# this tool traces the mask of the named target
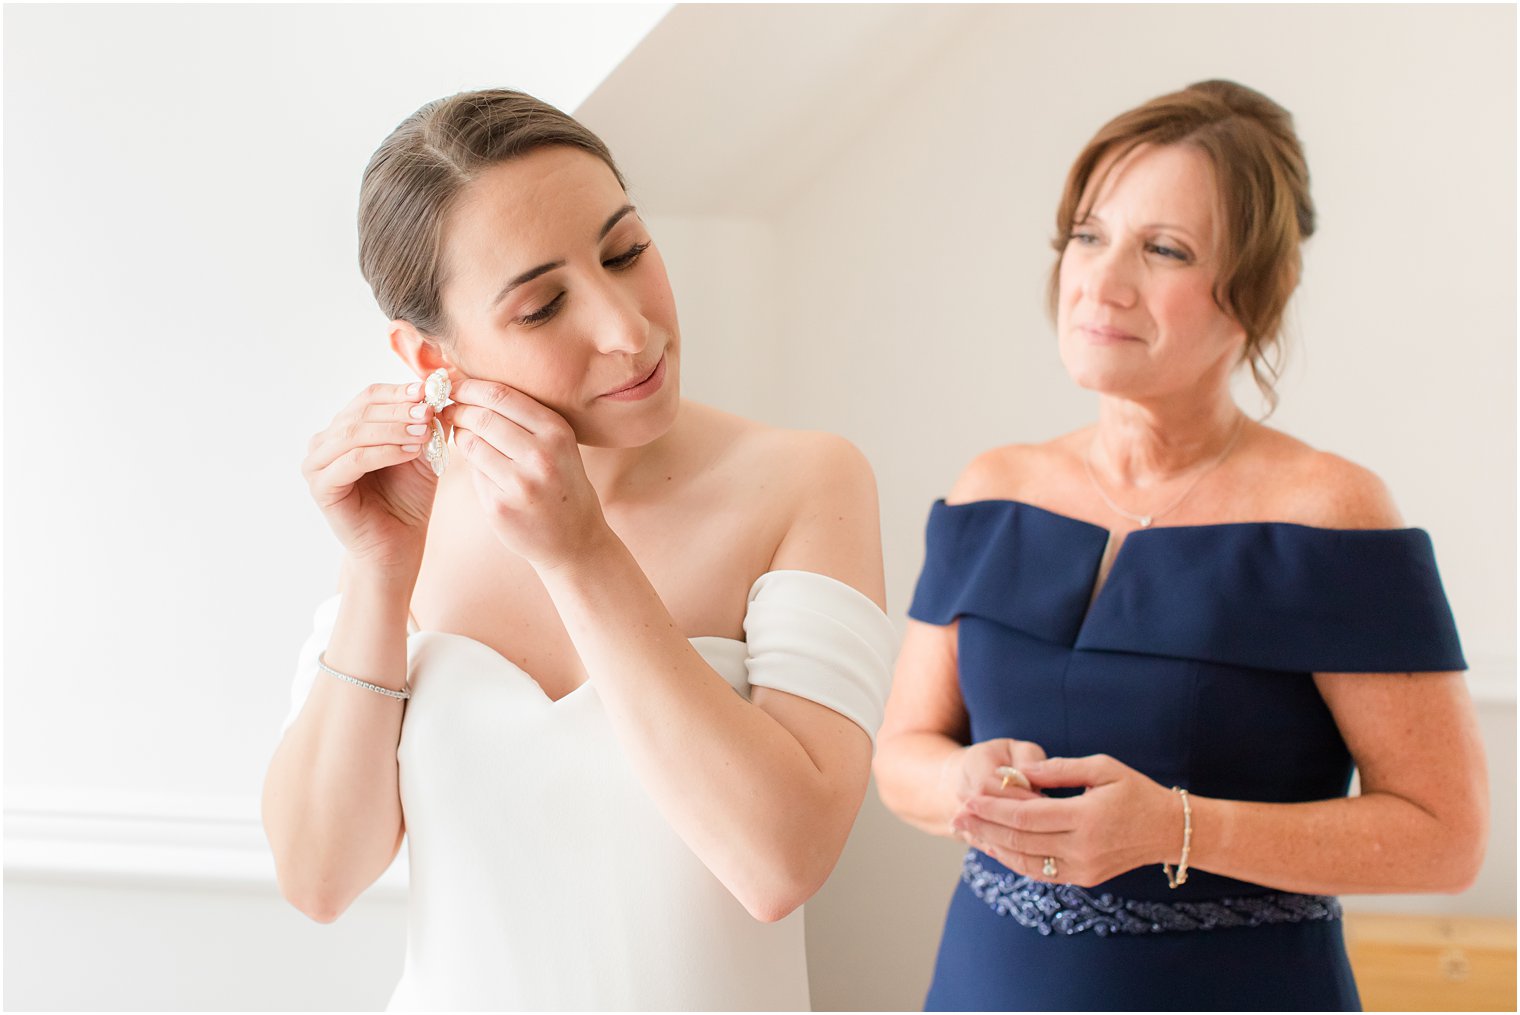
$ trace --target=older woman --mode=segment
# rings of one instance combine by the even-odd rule
[[[432,102],[404,121],[373,156],[360,190],[360,265],[388,319],[391,346],[418,381],[367,386],[312,442],[303,467],[313,496],[345,551],[340,594],[321,605],[298,665],[289,720],[265,781],[264,818],[285,897],[317,921],[333,920],[388,867],[406,835],[411,875],[407,955],[392,1009],[807,1009],[808,993],[799,906],[823,883],[840,854],[867,785],[872,739],[883,709],[894,639],[885,613],[874,481],[862,455],[837,437],[774,430],[680,398],[681,336],[663,262],[604,145],[573,118],[521,93],[486,90]]]
[[[1231,397],[1231,375],[1247,364],[1271,397],[1274,343],[1314,220],[1306,166],[1288,113],[1257,91],[1214,80],[1148,102],[1105,125],[1072,166],[1057,214],[1059,260],[1051,292],[1062,360],[1076,383],[1101,395],[1096,424],[1041,445],[999,447],[975,459],[929,518],[925,560],[874,766],[884,802],[911,825],[969,843],[927,1000],[928,1009],[1357,1009],[1359,1001],[1341,938],[1337,892],[1459,891],[1473,882],[1483,853],[1487,815],[1484,765],[1460,649],[1427,534],[1404,526],[1382,482],[1365,469],[1248,419]],[[1360,795],[1347,798],[1353,767],[1360,772]]]

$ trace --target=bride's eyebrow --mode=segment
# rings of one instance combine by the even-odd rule
[[[560,260],[543,264],[527,270],[510,279],[498,292],[491,303],[493,309],[516,288],[548,272],[564,266],[566,261]],[[610,216],[601,228],[597,238],[599,241],[605,238],[623,217],[637,210],[633,205],[629,204],[621,207]]]
[[[491,307],[494,308],[516,288],[548,272],[564,266],[566,262],[561,260],[537,266],[515,276],[506,283],[491,302]]]
[[[628,214],[636,210],[633,205],[627,204],[622,207],[612,214],[602,227],[598,235],[598,241],[605,238],[621,219]]]

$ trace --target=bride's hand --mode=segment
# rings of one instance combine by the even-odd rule
[[[351,559],[387,570],[415,573],[420,562],[438,480],[420,453],[432,424],[432,411],[422,399],[422,384],[372,384],[359,393],[323,430],[313,436],[301,468],[312,496]]]
[[[439,413],[444,425],[453,427],[455,447],[471,467],[474,488],[496,534],[508,548],[539,569],[552,569],[574,559],[610,532],[597,495],[585,472],[574,431],[562,416],[524,393],[501,383],[472,378],[455,383],[451,396],[455,402]]]

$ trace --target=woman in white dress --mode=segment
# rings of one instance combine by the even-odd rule
[[[486,90],[429,103],[397,128],[371,159],[360,194],[360,265],[390,323],[389,342],[419,382],[368,386],[312,440],[303,467],[312,494],[345,550],[338,595],[321,605],[298,665],[289,720],[265,781],[263,815],[284,896],[316,921],[332,921],[388,867],[406,837],[411,871],[407,955],[391,1008],[804,1009],[808,1002],[800,907],[822,884],[839,857],[865,790],[896,641],[886,616],[874,477],[862,454],[837,436],[776,430],[679,398],[681,337],[664,265],[603,144],[569,116],[521,93]],[[435,411],[422,380],[444,370],[453,402]],[[453,463],[430,437],[442,428],[453,431]]]

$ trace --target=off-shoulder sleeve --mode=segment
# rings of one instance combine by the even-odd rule
[[[317,606],[313,614],[312,629],[300,650],[291,686],[289,709],[280,731],[282,737],[295,721],[304,705],[316,680],[318,673],[317,663],[319,655],[324,652],[331,638],[341,603],[341,595],[334,595]],[[408,628],[409,634],[415,632],[416,627],[409,617]]]
[[[1163,529],[1128,538],[1084,627],[1077,648],[1181,656],[1215,662],[1297,672],[1404,672],[1459,671],[1467,668],[1429,535],[1421,529],[1337,530],[1282,523],[1255,523]]]
[[[925,560],[908,613],[912,619],[943,626],[964,615],[979,616],[1045,640],[1068,645],[1076,638],[1093,586],[1106,541],[1106,532],[1091,525],[1025,504],[1003,501],[985,501],[954,505],[935,501],[927,523]]]
[[[856,722],[873,740],[883,718],[896,648],[896,633],[889,619],[869,598],[847,584],[813,572],[782,570],[764,573],[751,588],[744,624],[748,656],[746,662],[750,686],[772,688],[815,701]]]

